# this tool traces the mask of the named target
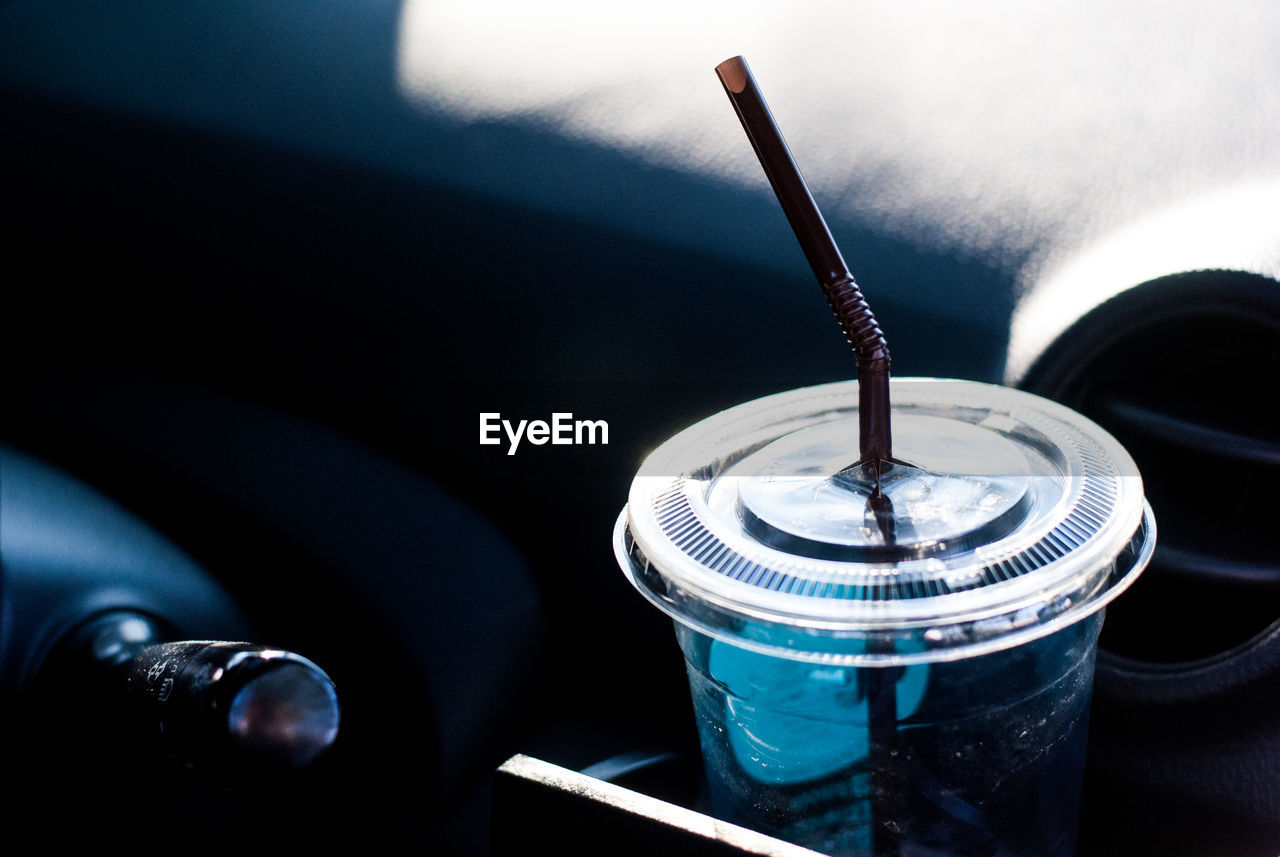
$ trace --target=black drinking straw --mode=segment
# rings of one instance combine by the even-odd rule
[[[845,262],[743,58],[738,56],[720,63],[715,69],[739,118],[808,261],[857,358],[859,386],[859,464],[872,465],[878,487],[880,463],[891,460],[889,374],[890,360],[885,337]]]
[[[889,374],[890,360],[885,338],[841,254],[742,56],[724,61],[715,68],[808,261],[857,358],[859,387],[859,465],[870,468],[876,487],[868,503],[887,542],[893,542],[893,510],[888,497],[880,492],[881,463],[891,461]],[[871,668],[860,671],[867,706],[871,772],[872,848],[876,857],[890,857],[899,853],[899,832],[897,828],[899,778],[892,752],[897,743],[896,683],[901,671],[895,668]],[[875,640],[869,641],[868,651],[884,653],[885,649]]]

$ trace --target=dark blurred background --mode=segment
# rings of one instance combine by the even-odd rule
[[[0,2],[0,182],[8,266],[0,309],[0,441],[72,473],[153,525],[230,592],[266,639],[304,652],[330,670],[348,706],[341,743],[310,782],[270,792],[285,805],[319,806],[338,829],[482,852],[487,841],[486,775],[517,749],[576,769],[633,748],[687,746],[692,727],[680,658],[668,625],[631,590],[612,558],[611,530],[642,456],[673,431],[729,405],[786,388],[852,377],[854,366],[711,70],[724,57],[746,54],[885,330],[897,373],[1017,382],[1068,325],[1117,293],[1163,276],[1210,267],[1243,271],[1271,290],[1280,260],[1274,216],[1280,163],[1280,18],[1264,3],[1085,4],[929,3],[895,11],[870,4],[803,3],[786,8],[670,2],[613,10],[572,3],[260,2],[93,4]],[[609,423],[608,446],[480,446],[479,413],[548,421],[554,411]],[[1085,841],[1101,854],[1128,847],[1102,815]],[[1266,839],[1265,810],[1244,810],[1246,848]],[[1252,630],[1260,633],[1277,613],[1273,590]],[[201,797],[235,806],[235,794],[212,788]]]

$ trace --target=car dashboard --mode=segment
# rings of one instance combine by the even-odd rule
[[[494,800],[495,770],[518,753],[699,808],[697,751],[683,663],[670,627],[626,582],[611,549],[613,527],[644,455],[681,428],[741,401],[855,376],[855,366],[712,70],[726,56],[745,55],[890,343],[894,375],[957,378],[1021,387],[1061,401],[1104,425],[1135,455],[1161,532],[1151,570],[1109,612],[1098,663],[1079,853],[1272,855],[1280,850],[1280,554],[1269,537],[1280,470],[1280,426],[1273,406],[1280,359],[1280,14],[1266,3],[1024,4],[651,3],[628,7],[421,0],[92,4],[0,3],[0,151],[8,265],[0,319],[0,683],[10,831],[48,829],[103,842],[131,823],[166,842],[254,847],[340,840],[479,855],[539,841],[572,853],[573,818],[537,818]],[[249,640],[303,654],[331,676],[343,710],[336,741],[316,762],[285,776],[174,761],[129,741],[92,694],[54,687],[61,642],[92,617],[123,608],[163,619],[181,639]],[[607,427],[536,444],[515,425]]]

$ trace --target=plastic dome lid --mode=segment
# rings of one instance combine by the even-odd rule
[[[751,649],[808,661],[885,665],[955,659],[1002,649],[1052,632],[1101,608],[1137,578],[1154,549],[1155,527],[1136,467],[1124,449],[1099,426],[1059,404],[1010,388],[952,380],[895,379],[892,383],[894,460],[879,473],[858,464],[858,383],[822,385],[772,396],[726,410],[677,434],[647,458],[636,477],[614,537],[619,563],[642,594],[677,620],[709,635]]]

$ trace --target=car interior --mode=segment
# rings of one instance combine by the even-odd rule
[[[1020,388],[1066,404],[1110,431],[1134,457],[1160,530],[1151,567],[1108,609],[1097,659],[1078,853],[1270,856],[1280,853],[1280,553],[1270,534],[1280,505],[1280,8],[1263,2],[881,4],[709,2],[619,4],[348,0],[101,4],[4,0],[0,4],[0,182],[7,267],[0,305],[0,714],[6,824],[10,837],[250,850],[342,842],[461,855],[527,851],[640,853],[623,826],[602,825],[589,849],[577,836],[586,810],[534,811],[494,789],[504,761],[523,755],[701,812],[705,797],[685,667],[670,622],[635,592],[614,557],[613,530],[644,456],[677,431],[731,406],[777,392],[857,377],[856,365],[713,70],[727,56],[747,57],[810,188],[887,337],[895,377],[955,378]],[[140,644],[234,641],[254,647],[200,650],[226,667],[273,660],[306,692],[307,725],[269,750],[207,737],[207,721],[272,725],[168,679],[177,653],[124,667]],[[122,702],[129,681],[163,701],[174,691],[205,707],[160,725]],[[282,686],[242,673],[266,697]]]

